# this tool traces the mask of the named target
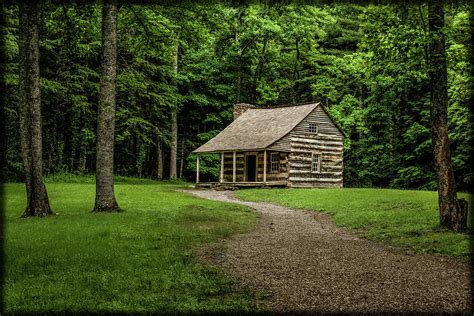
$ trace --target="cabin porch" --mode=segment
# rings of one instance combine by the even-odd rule
[[[206,182],[196,183],[196,187],[201,188],[260,188],[269,187],[267,188],[276,187],[288,187],[288,181],[268,181],[266,182],[222,182],[224,183],[218,182]]]
[[[196,181],[197,186],[204,187],[224,186],[245,187],[258,187],[281,186],[287,186],[288,182],[288,152],[272,151],[265,149],[260,150],[246,151],[227,151],[217,152],[220,156],[220,173],[218,182],[201,183],[199,180],[199,153],[197,156]]]

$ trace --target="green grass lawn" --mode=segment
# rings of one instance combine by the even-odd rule
[[[359,235],[370,239],[383,241],[398,246],[418,252],[440,253],[455,256],[469,256],[469,235],[450,232],[439,228],[439,221],[437,205],[437,193],[429,191],[399,190],[383,189],[295,189],[254,189],[237,191],[237,197],[247,200],[272,202],[290,207],[314,210],[331,214],[336,225],[351,229]],[[473,208],[472,197],[467,194],[459,194],[459,197],[468,198],[471,215]]]
[[[60,183],[64,178],[48,178],[47,187],[52,208],[59,215],[46,218],[19,218],[25,206],[25,190],[23,184],[10,183],[5,186],[6,200],[6,260],[5,295],[6,311],[15,313],[30,312],[130,312],[192,313],[227,312],[243,312],[254,308],[254,297],[217,269],[198,263],[193,254],[193,248],[203,244],[220,240],[234,234],[252,229],[256,222],[255,216],[247,208],[237,205],[204,200],[173,191],[187,185],[176,183],[163,183],[147,180],[120,178],[116,186],[117,201],[124,212],[112,214],[91,213],[94,202],[95,185],[92,177],[66,179],[67,183]]]

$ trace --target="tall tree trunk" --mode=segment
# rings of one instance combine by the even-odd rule
[[[245,16],[245,7],[239,5],[237,15],[237,24],[235,34],[235,41],[238,48],[237,61],[237,65],[236,76],[237,74],[236,83],[236,103],[241,103],[242,83],[242,57],[243,53],[242,44],[240,40],[240,33],[242,29],[244,14]]]
[[[84,142],[86,141],[81,141],[81,145],[80,145],[78,169],[81,173],[84,173],[86,170],[87,152],[87,144]]]
[[[99,104],[98,108],[96,170],[96,195],[94,212],[111,212],[120,210],[115,198],[114,189],[113,166],[114,168],[114,139],[115,117],[116,89],[117,51],[117,28],[118,0],[104,0],[102,14],[102,70],[100,86]]]
[[[269,40],[267,36],[266,35],[263,39],[263,44],[262,51],[259,56],[257,65],[253,78],[253,83],[252,94],[251,103],[256,103],[258,91],[257,90],[258,81],[261,79],[264,68],[265,58],[268,41]]]
[[[25,180],[27,195],[27,205],[22,217],[37,216],[41,217],[54,214],[51,209],[48,198],[47,192],[42,177],[42,140],[41,111],[39,60],[39,5],[35,0],[20,1],[20,12],[19,31],[20,39],[19,44],[20,66],[20,94],[21,98],[20,107],[20,129],[22,156],[25,170]]]
[[[178,109],[178,104],[175,104],[175,106],[172,110],[171,117],[171,135],[170,158],[170,179],[177,179],[177,155],[178,133],[177,115]],[[175,83],[177,86],[178,62],[179,41],[177,41],[175,51],[173,63],[173,67],[175,79]]]
[[[160,141],[158,141],[156,147],[157,145],[157,165],[156,163],[157,177],[159,179],[163,179],[163,155],[162,142]]]
[[[181,152],[179,174],[179,178],[182,179],[184,166],[184,149],[185,139],[186,138],[182,137],[181,144]]]
[[[438,197],[440,221],[440,225],[455,231],[461,231],[466,229],[467,219],[467,208],[464,202],[460,204],[457,198],[455,180],[450,153],[448,135],[448,117],[447,113],[448,105],[447,78],[447,71],[445,41],[445,37],[443,32],[444,24],[444,9],[442,0],[429,1],[429,14],[428,18],[429,22],[430,42],[429,46],[430,58],[430,63],[429,72],[431,88],[431,102],[432,134],[433,150],[436,167],[438,184]]]

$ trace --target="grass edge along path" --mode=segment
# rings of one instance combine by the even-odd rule
[[[199,263],[193,254],[193,249],[202,245],[219,241],[234,234],[249,231],[256,225],[256,216],[247,208],[239,205],[203,200],[175,190],[187,187],[184,183],[160,182],[128,178],[118,180],[115,188],[117,200],[125,212],[113,214],[91,213],[94,201],[95,186],[93,181],[73,178],[61,182],[61,178],[47,179],[46,183],[52,207],[58,215],[45,218],[20,218],[25,202],[24,183],[5,184],[6,211],[6,247],[5,304],[7,313],[34,313],[57,312],[90,313],[110,312],[115,313],[146,312],[199,314],[216,313],[244,313],[255,309],[255,295],[237,285],[236,281],[219,269]]]
[[[439,227],[439,221],[437,203],[437,192],[428,191],[382,189],[349,188],[337,189],[319,189],[289,188],[287,189],[249,189],[237,191],[236,196],[244,200],[259,202],[269,202],[295,208],[318,211],[330,214],[335,224],[348,229],[357,235],[369,239],[379,241],[417,253],[435,253],[467,258],[470,253],[470,238],[468,234],[451,232]],[[468,200],[470,217],[473,211],[472,195],[465,193],[458,193],[459,197]]]

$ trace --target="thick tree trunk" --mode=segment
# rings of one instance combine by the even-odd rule
[[[178,130],[177,117],[178,107],[177,103],[172,110],[171,117],[171,134],[170,157],[170,179],[177,179],[177,158]],[[175,84],[177,84],[178,64],[178,59],[179,43],[177,40],[176,46],[173,63],[173,67],[175,78]]]
[[[163,142],[159,141],[157,143],[157,162],[156,166],[157,170],[157,178],[159,179],[163,179],[163,154],[162,143]]]
[[[440,215],[440,225],[456,231],[462,231],[466,229],[467,219],[467,211],[464,203],[460,204],[457,198],[455,180],[450,153],[448,135],[448,117],[447,113],[448,105],[447,78],[447,71],[445,41],[445,37],[443,32],[444,22],[444,12],[442,0],[429,1],[429,21],[430,43],[429,47],[430,55],[430,65],[429,70],[431,89],[431,102],[432,134],[433,150],[436,167],[438,184],[438,199]]]
[[[20,22],[19,31],[20,39],[19,43],[20,65],[20,94],[21,98],[20,107],[20,129],[22,156],[25,170],[25,180],[27,195],[27,205],[22,217],[37,216],[41,217],[54,214],[51,210],[46,189],[42,179],[42,143],[41,110],[39,62],[39,4],[35,1],[20,1]]]
[[[115,117],[116,89],[117,51],[117,21],[118,5],[117,0],[104,0],[102,14],[102,68],[98,112],[97,135],[96,180],[96,195],[94,211],[99,212],[111,212],[120,210],[115,198],[114,189],[113,167],[114,165],[114,139]]]

